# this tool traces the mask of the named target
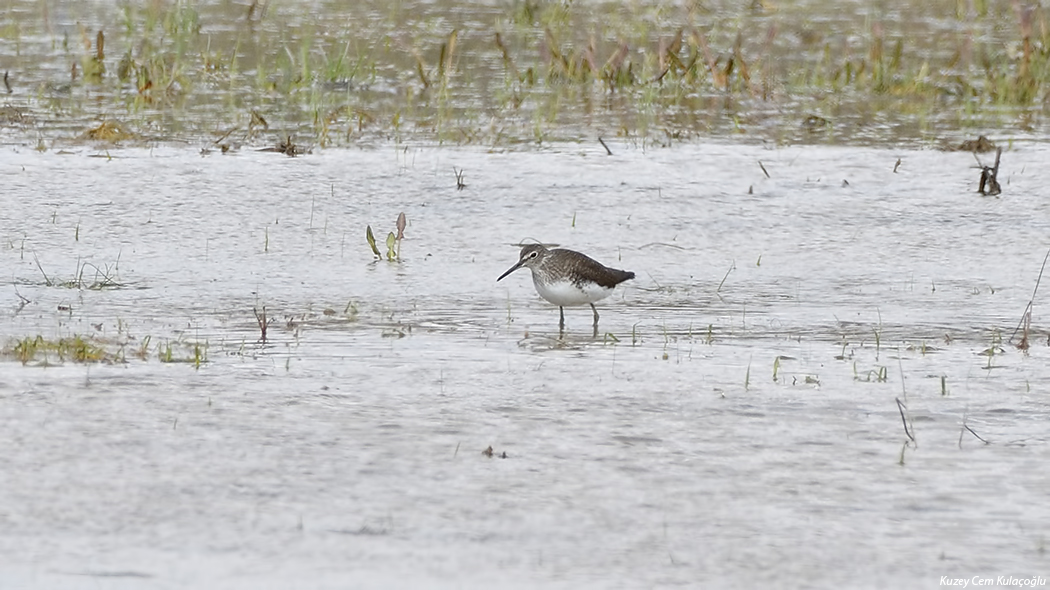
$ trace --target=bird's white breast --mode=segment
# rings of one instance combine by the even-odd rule
[[[567,306],[582,305],[595,302],[608,297],[614,289],[603,287],[595,283],[584,282],[580,286],[571,281],[566,280],[544,283],[537,280],[536,272],[532,274],[535,287],[539,295],[550,303],[560,306]]]

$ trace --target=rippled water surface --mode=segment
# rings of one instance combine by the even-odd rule
[[[652,151],[610,142],[611,157],[599,145],[561,144],[527,153],[409,147],[323,151],[299,158],[249,151],[204,156],[182,149],[46,152],[7,148],[0,158],[4,208],[0,208],[0,337],[9,354],[19,339],[81,336],[119,357],[117,362],[82,364],[49,355],[22,364],[10,353],[0,364],[0,583],[5,588],[349,588],[935,587],[942,576],[1048,576],[1050,402],[1045,292],[1036,293],[1027,354],[1017,349],[1016,328],[1036,286],[1050,231],[1046,146],[1018,142],[1003,154],[1003,195],[978,196],[972,154],[883,149],[808,147],[774,149],[715,143]],[[516,242],[529,238],[577,249],[638,276],[602,303],[597,337],[587,308],[566,308],[567,331],[559,335],[557,309],[537,297],[525,270],[494,282],[517,258]],[[399,262],[375,261],[364,238],[369,224],[382,243],[402,211],[408,219]],[[263,343],[254,308],[273,320]]]

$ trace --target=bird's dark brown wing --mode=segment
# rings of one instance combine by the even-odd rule
[[[579,275],[590,279],[605,288],[612,288],[621,283],[635,277],[634,272],[610,268],[583,254],[576,251],[561,249],[566,255],[572,265],[577,268]]]

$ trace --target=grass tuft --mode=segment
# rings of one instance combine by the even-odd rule
[[[2,356],[14,359],[24,365],[35,364],[43,366],[69,361],[79,363],[118,362],[119,358],[117,354],[108,350],[101,342],[78,335],[50,340],[38,335],[34,337],[26,337],[15,341],[0,351]]]

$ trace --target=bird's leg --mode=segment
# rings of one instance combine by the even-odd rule
[[[564,331],[564,311],[562,306],[559,306],[560,317],[559,326],[560,330]]]
[[[594,327],[596,331],[597,329],[599,319],[599,315],[593,303],[589,303],[592,308],[594,316]]]

